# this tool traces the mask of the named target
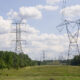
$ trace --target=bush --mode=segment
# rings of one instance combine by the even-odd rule
[[[0,67],[1,69],[6,68],[5,62],[2,60],[0,60]]]

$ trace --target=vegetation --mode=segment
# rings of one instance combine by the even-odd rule
[[[13,52],[4,51],[6,52],[2,51],[0,51],[0,69],[6,68],[10,69],[11,68],[16,68],[16,69],[28,66],[33,65],[33,61],[25,54],[17,54]]]
[[[74,57],[71,61],[71,65],[76,65],[80,66],[80,55],[78,55]]]
[[[13,52],[4,51],[0,51],[0,80],[80,80],[80,65],[79,67],[80,63],[80,54],[79,56],[75,56],[72,60],[69,60],[69,62],[71,65],[75,65],[77,66],[62,65],[60,64],[66,64],[68,63],[67,60],[52,61],[51,59],[51,61],[47,60],[42,62],[43,61],[33,61],[25,54],[17,54]],[[35,65],[40,65],[38,66],[33,66]],[[42,65],[46,65],[47,66],[42,66]],[[49,63],[49,67],[48,65]]]
[[[20,68],[18,70],[14,69],[9,69],[11,70],[6,69],[0,70],[0,80],[80,80],[80,67],[78,66],[58,66],[60,65],[56,66],[52,66],[48,65],[50,66],[47,65],[45,66],[34,66],[30,67]]]

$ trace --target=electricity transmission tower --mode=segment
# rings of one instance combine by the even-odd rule
[[[79,30],[80,30],[80,19],[75,21],[70,21],[64,18],[63,23],[62,23],[61,24],[57,26],[57,28],[59,31],[62,31],[64,29],[64,25],[67,32],[67,34],[69,39],[68,60],[70,57],[71,54],[70,53],[71,52],[71,49],[74,52],[74,50],[73,47],[75,47],[76,52],[75,53],[78,52],[78,54],[80,54],[80,52],[79,52],[78,37],[79,37]],[[63,16],[64,17],[64,14],[65,14],[66,0],[63,0],[63,8],[64,8],[64,10],[62,14]],[[74,32],[73,29],[75,29]],[[76,28],[76,29],[75,29]]]
[[[71,49],[74,49],[71,47],[76,47],[77,52],[80,54],[79,51],[78,40],[80,27],[80,20],[75,21],[71,21],[65,20],[63,23],[56,27],[59,28],[62,26],[65,26],[69,40],[69,44],[68,57],[69,59]],[[74,24],[75,25],[76,23],[77,27],[76,25],[77,29],[75,32],[71,32],[70,29],[70,27],[74,27],[73,28],[76,26],[71,26],[71,24]]]
[[[15,52],[18,53],[23,53],[22,44],[21,42],[26,40],[21,40],[21,34],[23,31],[21,29],[21,25],[26,23],[22,23],[21,21],[19,22],[15,22],[11,24],[14,24],[16,27],[16,31],[12,33],[16,33],[16,41],[15,39],[16,43]],[[25,30],[24,32],[26,32]]]
[[[45,51],[43,51],[43,61],[45,61]]]

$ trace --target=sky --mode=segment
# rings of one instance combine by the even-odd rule
[[[12,34],[11,31],[16,27],[12,25],[13,19],[17,20],[17,21],[21,19],[21,18],[25,19],[23,20],[26,24],[26,26],[22,25],[21,29],[24,30],[28,31],[30,33],[22,33],[22,39],[27,41],[26,45],[25,46],[23,42],[22,44],[24,53],[29,55],[29,57],[33,59],[42,60],[43,51],[45,51],[46,60],[47,59],[53,59],[57,58],[64,56],[64,57],[68,55],[67,54],[69,42],[66,32],[65,28],[61,27],[63,28],[63,31],[61,32],[58,31],[56,27],[57,26],[61,23],[62,23],[64,19],[72,21],[75,21],[80,18],[80,1],[78,0],[66,0],[66,4],[64,6],[63,1],[64,0],[0,0],[0,50],[5,50],[14,51],[15,49],[15,42],[12,42],[12,40],[15,40],[15,34]],[[76,32],[76,29],[73,31]],[[73,25],[75,25],[74,23]],[[79,44],[79,41],[78,42]]]

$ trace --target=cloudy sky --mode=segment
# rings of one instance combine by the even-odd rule
[[[56,59],[60,56],[61,58],[61,55],[66,56],[67,56],[68,45],[69,43],[67,36],[66,31],[64,27],[62,27],[63,31],[60,33],[56,28],[56,26],[60,24],[65,19],[70,20],[74,20],[74,21],[80,18],[80,1],[78,0],[66,0],[66,3],[64,7],[63,0],[0,0],[0,50],[7,50],[12,51],[10,50],[15,50],[15,42],[12,42],[12,40],[15,40],[15,34],[11,33],[15,27],[11,23],[14,21],[10,19],[14,19],[19,20],[22,18],[25,20],[23,20],[26,24],[26,26],[22,25],[21,27],[23,31],[24,30],[28,31],[28,33],[22,33],[22,39],[27,41],[25,46],[23,42],[23,49],[25,53],[26,54],[27,54],[33,59],[41,60],[42,58],[43,51],[45,51],[46,58],[49,59]],[[76,32],[76,30],[73,31]]]

